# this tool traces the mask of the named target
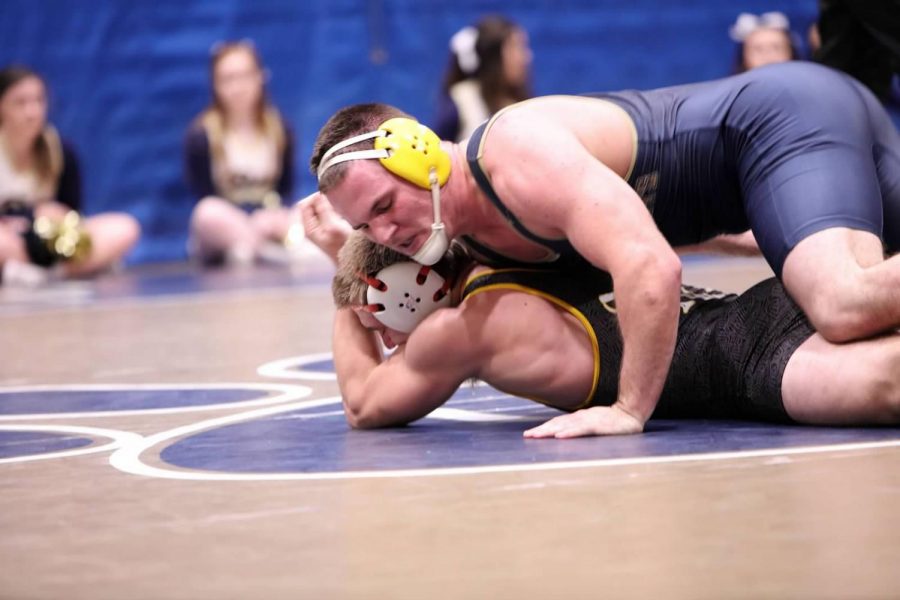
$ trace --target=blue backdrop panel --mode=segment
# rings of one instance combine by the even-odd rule
[[[784,10],[801,33],[815,17],[816,0],[744,1],[690,0],[674,3],[661,0],[551,0],[437,2],[430,0],[179,0],[92,0],[86,3],[63,0],[3,0],[0,16],[0,64],[23,61],[45,74],[52,91],[51,118],[81,154],[87,211],[124,210],[137,216],[145,235],[131,260],[140,261],[182,258],[192,201],[183,182],[181,141],[187,124],[208,103],[208,50],[218,39],[254,39],[271,73],[270,88],[273,99],[298,131],[296,197],[311,192],[315,183],[305,168],[316,132],[333,111],[346,104],[376,100],[394,103],[429,123],[447,58],[447,40],[457,29],[486,13],[501,12],[520,22],[529,31],[534,52],[534,86],[536,93],[572,93],[629,87],[646,88],[719,77],[730,72],[735,48],[726,31],[740,11]]]

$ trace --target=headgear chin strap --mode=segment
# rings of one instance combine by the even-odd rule
[[[450,305],[449,284],[444,278],[428,267],[411,262],[399,262],[384,268],[373,277],[362,277],[369,285],[366,296],[367,308],[379,322],[387,327],[403,333],[410,333],[423,319],[440,308]]]
[[[435,201],[433,199],[435,214],[435,221],[432,226],[432,232],[420,248],[411,258],[415,261],[423,265],[433,265],[439,261],[446,253],[450,245],[450,241],[443,224],[440,222],[439,205],[439,200]]]
[[[433,221],[431,234],[412,258],[421,264],[433,265],[442,257],[449,247],[449,240],[441,220],[440,203],[440,188],[449,178],[451,167],[450,155],[440,147],[440,139],[428,128],[410,118],[393,118],[381,124],[377,130],[352,137],[334,145],[323,156],[316,174],[319,179],[334,165],[353,160],[378,159],[381,164],[392,173],[422,188],[431,190],[433,207]],[[357,143],[374,138],[374,149],[351,151],[335,156],[336,152]]]

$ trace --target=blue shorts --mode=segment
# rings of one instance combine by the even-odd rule
[[[628,112],[637,127],[638,143],[635,165],[627,181],[644,199],[663,235],[674,245],[697,243],[721,233],[735,233],[751,228],[767,261],[779,277],[787,255],[799,241],[818,231],[837,226],[870,232],[882,238],[889,253],[900,250],[900,136],[880,103],[866,88],[848,76],[813,63],[791,62],[756,69],[743,74],[710,82],[647,91],[593,94],[616,103]]]

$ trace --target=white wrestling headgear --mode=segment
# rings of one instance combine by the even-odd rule
[[[397,117],[382,123],[377,130],[352,137],[336,144],[323,154],[317,173],[319,180],[331,166],[353,160],[377,159],[388,171],[424,189],[430,189],[433,207],[433,222],[430,234],[422,246],[411,258],[420,264],[432,265],[442,258],[449,247],[450,242],[441,219],[440,200],[440,186],[445,184],[450,174],[451,162],[449,154],[440,147],[440,139],[427,127],[410,118]],[[335,155],[336,152],[349,146],[369,139],[374,139],[374,148],[370,150],[357,150]]]
[[[366,295],[367,306],[365,308],[381,323],[387,327],[403,333],[410,333],[424,319],[439,308],[449,306],[450,299],[448,282],[429,267],[411,262],[399,262],[384,268],[373,277],[360,275],[369,286]]]

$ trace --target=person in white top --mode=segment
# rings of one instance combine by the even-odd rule
[[[80,213],[82,209],[80,174],[76,153],[47,121],[47,90],[44,80],[30,68],[13,65],[0,70],[0,266],[6,284],[17,278],[37,284],[56,274],[66,277],[86,277],[104,271],[122,259],[136,243],[140,235],[140,227],[133,217],[124,213],[110,212],[83,218]]]
[[[293,133],[276,108],[270,103],[265,89],[266,73],[259,55],[250,41],[217,44],[213,49],[210,64],[213,102],[192,123],[185,140],[185,167],[188,184],[197,200],[191,219],[190,253],[206,264],[247,264],[258,258],[286,256],[282,251],[294,224],[300,226],[289,210],[293,185]]]
[[[757,16],[750,13],[741,13],[728,31],[732,40],[739,44],[735,62],[734,72],[739,73],[766,65],[799,59],[798,46],[791,31],[788,17],[780,12],[768,12]]]
[[[502,108],[531,97],[530,82],[530,69],[532,58],[527,32],[523,28],[506,18],[494,15],[482,18],[477,25],[463,28],[452,37],[450,44],[451,54],[436,115],[434,130],[441,139],[459,141],[468,137],[476,127]]]

